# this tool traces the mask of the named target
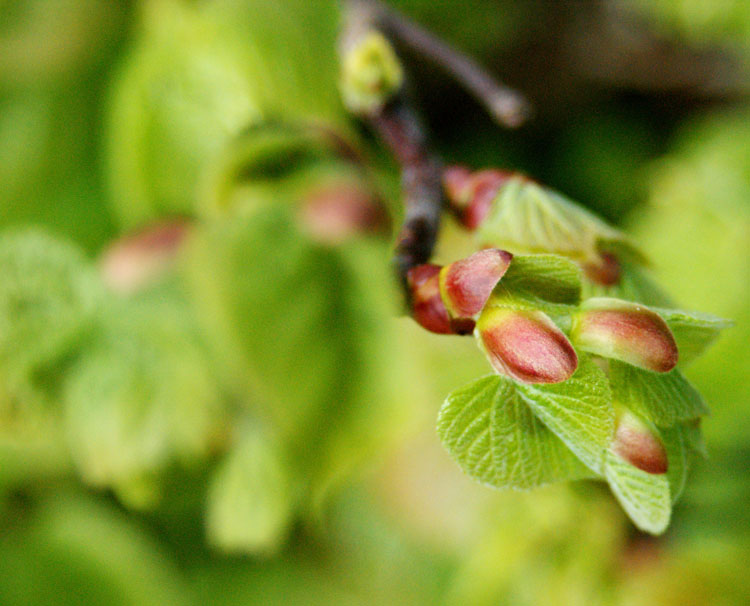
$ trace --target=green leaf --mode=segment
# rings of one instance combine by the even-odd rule
[[[611,297],[644,304],[651,306],[667,307],[673,304],[672,300],[639,263],[629,261],[621,259],[621,275],[618,283],[611,286],[604,286],[588,280],[584,280],[583,299],[594,297]]]
[[[615,400],[634,410],[659,426],[668,427],[676,423],[693,419],[708,414],[709,410],[698,391],[686,380],[679,370],[675,369],[667,373],[654,373],[621,362],[610,360],[610,380]]]
[[[686,483],[688,473],[696,452],[691,443],[691,434],[693,430],[689,424],[681,423],[668,428],[661,428],[660,433],[668,456],[668,468],[667,475],[669,482],[672,503],[676,502],[683,493]]]
[[[653,534],[661,534],[668,526],[671,514],[671,505],[669,481],[666,474],[650,474],[631,465],[614,453],[608,450],[606,454],[605,471],[606,478],[611,490],[621,505],[633,522],[640,530]]]
[[[573,454],[566,445],[537,419],[522,398],[516,382],[491,374],[453,392],[444,403],[438,418],[438,433],[446,449],[466,473],[478,481],[496,488],[508,487],[526,489],[557,481],[586,478],[594,476]]]
[[[569,311],[567,306],[579,304],[581,296],[581,272],[576,264],[558,255],[541,254],[537,255],[518,255],[514,256],[508,270],[498,284],[488,304],[518,306],[540,309],[552,313]]]
[[[103,288],[93,269],[78,249],[41,231],[25,230],[8,232],[0,236],[0,364],[0,370],[12,384],[30,382],[32,373],[43,365],[63,356],[83,330],[102,298]]]
[[[598,258],[598,244],[603,241],[625,242],[624,236],[588,211],[560,194],[523,178],[513,178],[502,188],[494,201],[492,210],[478,230],[478,235],[482,242],[505,249],[511,252],[542,253],[554,253],[579,261],[590,261]]]
[[[282,206],[264,209],[251,216],[241,217],[212,225],[197,234],[186,262],[191,292],[197,304],[197,310],[226,379],[239,396],[285,436],[297,441],[305,462],[309,462],[310,439],[325,439],[318,429],[329,418],[340,424],[351,406],[360,403],[359,390],[379,363],[384,332],[380,327],[389,319],[392,309],[385,306],[383,294],[392,292],[391,277],[384,268],[380,273],[356,261],[349,251],[314,244],[298,230],[290,207]],[[385,250],[378,254],[385,261]]]
[[[672,332],[678,345],[679,357],[679,364],[683,366],[688,364],[703,353],[716,339],[722,330],[731,326],[732,322],[709,314],[697,312],[688,312],[680,310],[653,308],[666,321]]]
[[[288,467],[279,444],[265,435],[257,427],[245,430],[228,455],[215,471],[209,490],[207,510],[207,527],[208,541],[227,552],[255,553],[276,551],[284,539],[293,513],[293,497]]]
[[[604,450],[610,445],[614,433],[615,415],[611,393],[606,377],[601,369],[587,355],[579,353],[579,366],[575,374],[565,382],[553,384],[518,384],[518,393],[543,423],[553,432],[591,469],[598,473],[602,472]]]
[[[153,485],[153,477],[174,461],[190,464],[207,455],[223,432],[224,413],[220,386],[213,375],[206,353],[192,331],[191,319],[176,301],[143,301],[138,299],[114,302],[101,319],[101,326],[79,359],[69,370],[63,388],[64,420],[69,446],[75,463],[86,480],[97,485],[113,486],[122,492],[130,505],[152,505],[158,492]]]

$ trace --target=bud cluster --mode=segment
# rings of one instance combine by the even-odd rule
[[[587,279],[594,284],[609,287],[619,284],[622,272],[620,258],[610,249],[612,242],[629,249],[623,235],[590,213],[550,189],[540,186],[523,174],[497,169],[486,169],[473,172],[462,166],[451,166],[443,172],[443,187],[451,209],[463,227],[471,231],[480,231],[497,205],[503,204],[503,222],[518,213],[511,223],[504,226],[514,233],[506,235],[513,238],[511,242],[489,239],[485,244],[509,246],[518,252],[549,252],[566,256],[579,263]],[[505,186],[511,181],[534,187],[532,192],[523,187],[518,191],[522,199],[499,201]],[[541,232],[552,239],[546,242],[538,237]],[[631,255],[637,259],[640,254],[633,250]],[[524,224],[528,230],[527,236],[523,234]]]
[[[677,345],[667,324],[657,313],[642,305],[610,298],[590,298],[561,316],[559,326],[542,310],[514,299],[512,292],[492,295],[513,262],[512,254],[499,249],[486,249],[442,267],[431,264],[417,266],[408,273],[413,318],[426,329],[439,334],[468,334],[473,331],[490,364],[496,372],[518,381],[530,383],[558,383],[568,380],[578,368],[577,350],[627,363],[654,372],[663,373],[674,369],[678,359]]]
[[[444,267],[428,264],[417,266],[408,272],[407,279],[411,295],[412,313],[417,322],[431,332],[442,334],[469,334],[473,331],[476,319],[485,306],[495,287],[509,267],[512,257],[510,253],[497,249],[486,249]]]

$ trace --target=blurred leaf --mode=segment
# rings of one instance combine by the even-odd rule
[[[732,326],[732,322],[712,315],[698,312],[687,312],[679,310],[657,308],[653,310],[662,316],[669,326],[673,334],[678,347],[679,355],[679,364],[683,366],[688,364],[703,353],[716,339],[722,330]]]
[[[383,275],[359,284],[365,267],[350,264],[342,251],[313,243],[298,230],[289,207],[260,210],[254,216],[235,218],[209,226],[195,237],[186,266],[199,313],[227,379],[247,403],[279,429],[284,437],[293,439],[308,452],[307,439],[321,439],[318,429],[324,418],[339,419],[353,403],[352,398],[379,360],[375,355],[380,346],[379,324],[390,316],[390,302],[386,308],[383,293],[392,292],[390,278]]]
[[[661,534],[668,526],[671,514],[671,506],[669,482],[665,474],[650,474],[631,465],[608,449],[605,460],[605,474],[611,490],[635,525],[640,529],[651,534]]]
[[[62,357],[84,330],[103,297],[103,288],[94,271],[78,249],[41,231],[22,230],[0,234],[0,273],[3,277],[0,287],[0,374],[4,374],[11,392],[17,389],[33,391],[32,383],[42,377],[33,375],[42,371],[42,366]]]
[[[52,495],[29,515],[25,522],[0,538],[0,602],[4,604],[42,604],[49,606],[83,604],[94,606],[129,605],[187,606],[192,603],[177,566],[164,554],[162,548],[139,526],[112,508],[69,490],[62,489]]]
[[[131,505],[149,506],[158,495],[151,477],[176,460],[187,464],[206,456],[219,440],[223,423],[220,391],[205,354],[191,331],[189,320],[179,305],[165,301],[157,303],[134,300],[117,302],[101,317],[102,326],[76,364],[69,370],[64,389],[65,425],[72,455],[84,478],[93,484],[115,486]]]
[[[610,445],[614,432],[615,413],[612,403],[612,395],[604,372],[586,355],[579,352],[579,366],[574,375],[565,382],[550,384],[518,384],[518,393],[522,399],[546,426],[560,438],[576,455],[588,467],[598,473],[602,471],[604,450]]]
[[[625,363],[610,360],[610,379],[615,400],[642,415],[659,426],[669,427],[678,422],[687,421],[708,414],[708,409],[701,396],[683,376],[677,368],[667,373],[656,373],[641,369]]]
[[[244,429],[224,460],[215,471],[208,497],[206,519],[208,539],[212,544],[227,552],[270,553],[278,550],[288,531],[294,506],[290,472],[279,444],[269,436],[263,434],[259,428]]]
[[[493,375],[478,380],[452,393],[443,404],[438,420],[438,433],[446,449],[466,473],[483,483],[496,488],[514,488],[527,489],[558,481],[592,477],[592,473],[579,461],[560,439],[539,420],[525,402],[516,383],[503,377]]]

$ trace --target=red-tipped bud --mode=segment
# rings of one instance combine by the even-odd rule
[[[425,264],[412,268],[407,274],[407,280],[410,292],[413,318],[424,328],[432,332],[440,334],[454,334],[450,318],[440,295],[439,278],[441,266],[430,264]]]
[[[171,267],[188,232],[188,224],[181,220],[174,220],[146,228],[135,234],[126,236],[114,242],[104,253],[101,259],[101,274],[104,280],[113,290],[127,294],[135,292],[154,282]]]
[[[445,266],[440,273],[440,291],[449,314],[453,319],[466,319],[475,318],[482,310],[495,287],[507,270],[512,259],[512,253],[498,249],[484,249],[468,257]]]
[[[511,172],[493,169],[482,170],[471,174],[465,167],[451,167],[445,171],[443,179],[447,197],[453,210],[465,228],[472,230],[476,229],[488,215],[498,191],[502,185],[515,175]]]
[[[583,269],[587,278],[597,284],[604,286],[612,286],[619,283],[621,276],[621,267],[619,261],[616,256],[610,253],[600,253],[598,261],[583,265]]]
[[[668,372],[674,368],[678,360],[678,349],[671,331],[665,322],[658,314],[639,304],[608,298],[593,298],[584,302],[582,309],[574,319],[571,337],[578,347],[593,354],[615,359],[655,372]]]
[[[623,459],[639,469],[651,474],[665,474],[668,469],[668,463],[667,454],[663,444],[652,428],[628,410],[622,409],[618,416],[612,450]]]
[[[519,381],[530,383],[557,383],[567,380],[576,370],[578,363],[576,352],[566,337],[547,315],[540,311],[493,308],[484,311],[478,320],[476,333],[482,347],[495,371]]]
[[[355,236],[386,231],[388,224],[387,216],[382,206],[368,193],[362,189],[350,184],[337,184],[312,193],[304,200],[301,211],[301,222],[303,227],[314,239],[327,244],[339,244]]]

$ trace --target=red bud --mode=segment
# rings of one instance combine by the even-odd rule
[[[673,336],[665,321],[656,313],[639,304],[607,298],[593,298],[584,302],[582,310],[574,320],[571,336],[578,347],[584,350],[604,357],[613,358],[655,372],[668,372],[674,368],[678,360],[678,350]]]
[[[557,383],[567,380],[575,372],[578,362],[576,352],[566,337],[547,315],[540,311],[493,308],[484,311],[480,317],[477,326],[479,340],[493,368],[500,374],[508,376],[519,381],[531,383]]]
[[[660,439],[649,426],[636,416],[627,410],[623,410],[618,417],[612,449],[615,453],[635,467],[650,474],[665,474],[668,469],[667,453]]]
[[[598,261],[593,263],[588,263],[582,266],[586,276],[593,282],[603,286],[612,286],[619,283],[621,276],[621,267],[619,261],[616,256],[610,253],[600,253]]]
[[[432,332],[440,334],[450,334],[454,332],[451,326],[450,318],[440,295],[439,278],[441,266],[430,264],[424,264],[413,268],[407,273],[407,280],[411,295],[412,314],[415,320],[424,328]]]
[[[104,253],[101,260],[101,272],[104,280],[115,292],[132,293],[143,288],[159,278],[169,268],[176,258],[179,248],[188,232],[188,224],[180,219],[170,221],[149,227],[137,233],[123,237],[113,243]]]
[[[468,257],[445,266],[440,273],[440,293],[451,317],[458,319],[474,318],[481,312],[495,287],[507,270],[513,255],[500,249],[485,249]]]
[[[322,189],[311,194],[304,201],[301,213],[302,226],[318,241],[330,244],[338,244],[358,235],[383,231],[387,226],[387,216],[383,209],[370,194],[362,189],[350,184],[340,184]]]
[[[465,167],[451,167],[445,171],[443,179],[447,197],[462,224],[468,229],[473,230],[479,226],[489,213],[493,202],[501,186],[516,174],[509,171],[490,169],[483,170],[471,173]]]

